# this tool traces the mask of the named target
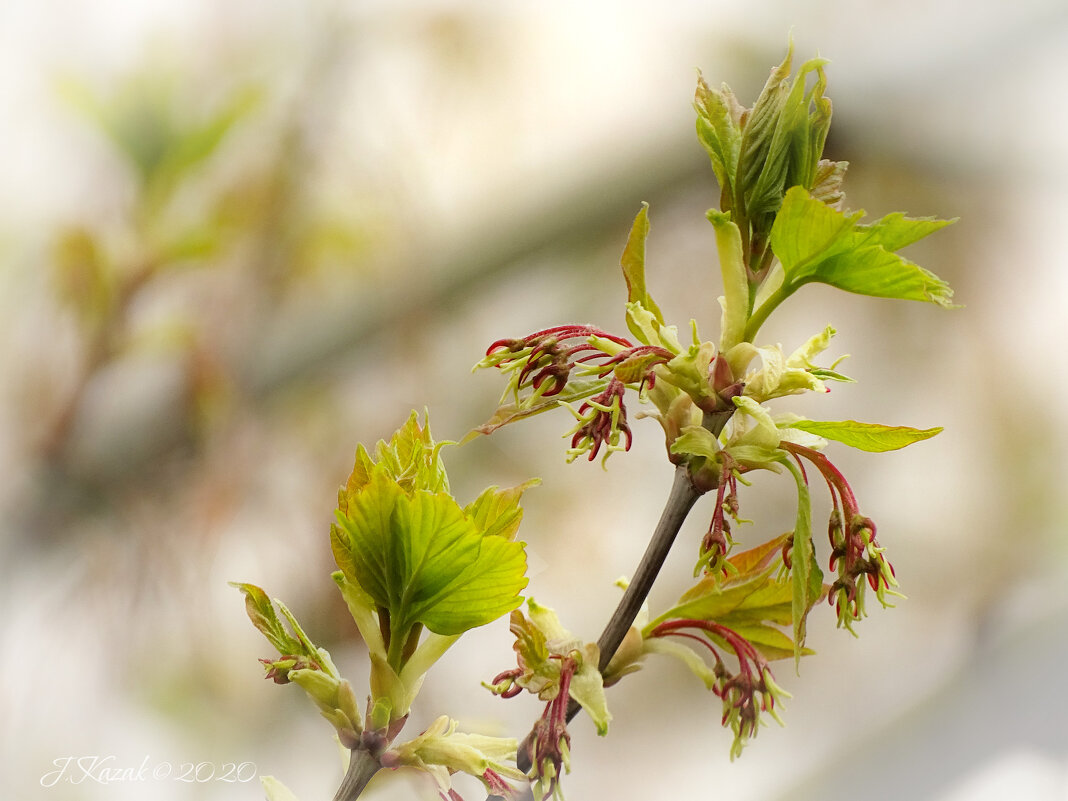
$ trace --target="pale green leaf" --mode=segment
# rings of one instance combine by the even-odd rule
[[[698,139],[709,155],[716,178],[721,188],[721,205],[724,211],[730,211],[734,190],[734,183],[742,137],[740,122],[744,109],[726,84],[719,91],[711,90],[699,73],[694,105],[697,114],[696,125]]]
[[[570,697],[582,706],[596,726],[598,734],[603,736],[607,733],[611,715],[608,711],[602,676],[598,668],[599,652],[595,644],[589,644],[582,651],[583,657],[580,665],[572,677],[569,687]]]
[[[261,785],[266,795],[267,801],[298,801],[297,797],[281,782],[272,776],[260,776]]]
[[[519,486],[501,490],[494,486],[486,488],[475,501],[464,508],[464,515],[486,536],[500,536],[509,540],[513,539],[518,531],[523,514],[520,502],[523,491],[541,483],[539,479],[532,479]]]
[[[663,324],[664,320],[660,310],[648,293],[645,281],[645,267],[646,241],[650,228],[648,217],[648,203],[643,202],[642,207],[635,219],[625,248],[621,258],[621,264],[628,291],[627,302],[637,302],[653,314],[658,322]],[[632,332],[637,337],[641,338],[641,333],[627,320]]]
[[[780,439],[779,429],[767,409],[754,399],[745,395],[732,398],[734,404],[740,414],[751,419],[756,424],[746,432],[733,444],[755,445],[769,450],[777,447]]]
[[[788,191],[771,230],[771,247],[784,267],[784,284],[778,294],[789,294],[806,282],[821,282],[852,292],[871,296],[932,302],[945,307],[951,307],[952,290],[946,282],[910,261],[896,254],[897,249],[937,230],[952,221],[906,218],[896,213],[868,226],[858,224],[862,211],[847,215],[824,204],[798,186]]]
[[[485,537],[449,495],[418,490],[408,495],[382,466],[377,466],[367,487],[351,500],[347,515],[338,514],[338,526],[348,537],[348,558],[353,580],[371,597],[378,608],[388,611],[394,637],[405,635],[419,622],[437,634],[451,635],[488,623],[519,605],[519,593],[526,584],[524,546],[498,536]]]
[[[781,463],[783,451],[777,448],[768,448],[760,445],[746,444],[732,444],[725,448],[733,460],[739,464],[750,469],[764,469],[777,473],[781,472]]]
[[[725,293],[722,300],[720,352],[726,351],[742,341],[748,314],[749,288],[739,228],[731,219],[730,214],[710,210],[705,214],[714,227],[721,275]]]
[[[846,420],[842,421],[824,421],[798,420],[790,423],[789,427],[799,429],[827,439],[834,440],[858,449],[871,452],[882,452],[899,449],[916,442],[930,438],[941,432],[944,428],[938,427],[923,430],[902,426],[890,426]]]
[[[672,443],[670,449],[671,453],[678,455],[688,455],[699,456],[709,459],[717,458],[721,449],[715,436],[702,425],[685,426]]]
[[[645,652],[664,654],[679,659],[700,680],[704,683],[707,689],[711,689],[716,686],[718,680],[714,672],[702,658],[692,649],[688,647],[680,641],[664,637],[647,638],[644,643]]]
[[[462,772],[482,780],[488,770],[515,779],[521,779],[525,776],[514,767],[517,748],[517,740],[457,732],[457,723],[443,716],[434,721],[424,732],[409,742],[394,746],[381,757],[382,765],[394,769],[403,765],[419,769],[433,776],[443,797],[456,797],[451,791],[450,773]]]

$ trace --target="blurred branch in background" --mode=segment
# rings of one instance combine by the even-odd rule
[[[595,164],[586,173],[560,168],[567,178],[552,202],[518,202],[500,209],[495,218],[474,220],[469,230],[450,232],[447,242],[432,241],[400,257],[419,266],[417,281],[362,281],[341,297],[321,297],[319,303],[288,314],[284,294],[311,271],[324,253],[357,266],[373,235],[309,217],[306,178],[313,166],[304,123],[309,116],[326,125],[320,106],[333,102],[317,72],[330,73],[329,60],[320,56],[305,84],[320,91],[303,94],[288,119],[265,175],[244,176],[236,186],[210,188],[194,221],[174,220],[182,191],[213,166],[231,130],[255,124],[258,89],[237,89],[205,122],[183,129],[177,120],[187,116],[174,83],[153,74],[133,76],[110,106],[89,96],[83,86],[67,87],[115,143],[138,177],[124,248],[107,241],[107,232],[74,225],[59,234],[55,254],[58,290],[80,323],[84,354],[78,377],[42,440],[39,453],[50,473],[48,501],[142,478],[144,465],[175,449],[188,450],[209,425],[218,425],[228,402],[256,403],[318,373],[331,370],[344,353],[359,353],[360,346],[417,330],[449,315],[456,303],[525,260],[580,247],[616,235],[640,197],[658,201],[708,182],[683,133],[633,145],[625,166]],[[104,382],[109,365],[151,345],[169,347],[183,364],[181,404],[171,396],[156,398],[133,418],[84,414],[93,380]],[[194,307],[151,330],[138,330],[132,314],[137,301],[174,276],[194,268],[232,271],[241,285],[236,292],[225,276],[213,279],[240,307],[220,319]],[[375,265],[376,273],[405,275],[411,270],[389,261]]]
[[[67,225],[54,236],[51,266],[58,298],[76,323],[78,362],[50,406],[22,397],[23,410],[45,415],[30,453],[43,469],[42,497],[25,508],[24,531],[46,541],[69,531],[54,515],[70,500],[69,514],[80,513],[78,498],[117,491],[124,482],[144,480],[144,467],[168,452],[187,452],[226,426],[249,400],[238,373],[261,331],[290,290],[339,262],[351,273],[376,236],[349,212],[328,208],[313,194],[317,141],[336,106],[336,31],[329,31],[306,68],[301,92],[286,104],[274,96],[274,120],[265,114],[265,86],[238,83],[206,94],[182,79],[179,66],[151,63],[108,92],[98,94],[84,82],[69,78],[60,87],[69,104],[104,135],[118,156],[108,180],[130,188],[120,217]],[[136,396],[140,406],[131,410],[124,398],[131,380],[143,379],[146,360],[172,365],[162,393]],[[50,383],[46,377],[26,382],[27,391]],[[35,516],[34,506],[52,516],[48,526]]]

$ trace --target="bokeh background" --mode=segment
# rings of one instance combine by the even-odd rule
[[[361,645],[331,582],[327,526],[357,443],[372,443],[425,406],[438,438],[456,438],[488,417],[502,388],[496,376],[469,373],[490,341],[566,321],[622,329],[621,246],[642,200],[651,202],[649,285],[668,317],[713,335],[719,318],[713,234],[702,214],[719,196],[690,111],[697,67],[751,104],[792,29],[799,59],[826,55],[836,115],[826,155],[850,161],[847,202],[870,212],[962,217],[908,255],[953,283],[962,310],[803,290],[764,330],[789,349],[829,322],[840,330],[832,351],[859,383],[782,405],[805,414],[947,428],[937,439],[884,456],[831,450],[879,527],[908,598],[893,610],[873,609],[855,641],[818,608],[800,677],[782,663],[777,677],[793,693],[784,730],[772,725],[731,765],[715,698],[675,664],[654,664],[612,691],[613,732],[599,740],[586,720],[574,724],[569,798],[898,799],[1068,799],[1068,559],[1065,491],[1065,263],[1068,8],[1054,0],[683,3],[444,2],[5,2],[0,7],[0,600],[4,637],[0,699],[0,786],[11,799],[261,799],[258,782],[63,784],[40,784],[61,757],[114,756],[113,766],[248,763],[285,781],[303,800],[331,798],[341,771],[329,730],[297,689],[264,682],[256,658],[268,654],[227,580],[253,581],[285,600],[359,688],[365,683]],[[617,600],[612,582],[635,566],[671,480],[656,423],[637,421],[635,450],[608,465],[564,464],[565,412],[447,451],[456,495],[542,476],[526,503],[533,595],[591,641]],[[467,636],[427,679],[410,731],[445,713],[472,729],[521,737],[540,710],[533,700],[494,700],[478,684],[513,662],[504,621]],[[790,489],[764,477],[741,497],[750,539],[779,532],[791,518]],[[684,590],[708,508],[699,506],[651,597],[655,608]],[[368,799],[436,798],[427,781],[401,772],[376,778]]]

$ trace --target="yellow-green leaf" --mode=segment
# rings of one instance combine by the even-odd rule
[[[941,432],[944,428],[917,429],[904,426],[890,426],[846,420],[842,421],[823,421],[800,420],[789,423],[789,427],[801,430],[869,452],[883,452],[902,448],[916,442],[931,438]]]
[[[939,277],[897,254],[897,250],[949,224],[953,220],[909,219],[900,214],[892,214],[870,225],[857,224],[864,211],[845,214],[816,199],[801,187],[793,187],[786,194],[771,231],[770,239],[772,248],[784,268],[784,284],[776,294],[788,295],[807,282],[825,283],[853,293],[882,297],[931,302],[946,307],[952,307],[952,289]]]
[[[628,291],[627,302],[638,302],[653,315],[661,325],[664,321],[661,312],[647,291],[645,280],[645,267],[646,241],[650,228],[648,217],[648,203],[644,202],[633,223],[621,260],[621,264]],[[635,336],[641,339],[642,335],[628,319],[628,324]]]

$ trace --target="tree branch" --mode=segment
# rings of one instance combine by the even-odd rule
[[[332,801],[353,801],[359,797],[375,774],[381,769],[381,763],[367,750],[358,748],[351,751],[349,765],[345,775]]]
[[[603,672],[628,631],[647,596],[683,523],[692,507],[701,494],[690,479],[687,468],[683,465],[676,468],[673,484],[660,519],[643,556],[626,591],[598,641],[600,652],[599,669]],[[529,751],[531,737],[529,733],[518,748],[517,765],[523,772],[529,771],[531,766]],[[573,699],[568,706],[567,720],[571,721],[581,708]]]

